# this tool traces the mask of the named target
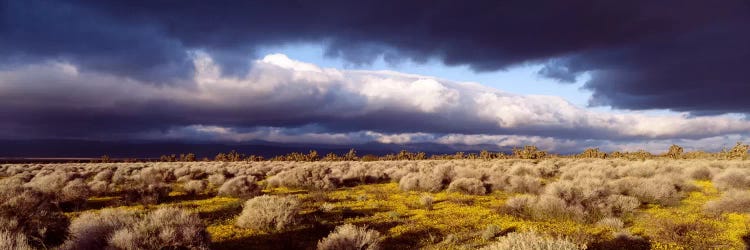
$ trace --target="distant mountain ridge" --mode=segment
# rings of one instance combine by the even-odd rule
[[[474,153],[484,149],[497,152],[510,152],[510,148],[500,148],[495,145],[448,145],[432,143],[390,144],[373,142],[362,144],[345,145],[281,143],[262,141],[254,141],[239,143],[196,142],[172,141],[100,141],[90,140],[46,139],[44,140],[0,140],[0,157],[5,158],[95,158],[105,155],[115,158],[157,158],[162,155],[193,153],[199,158],[207,157],[211,158],[220,153],[233,150],[246,155],[257,155],[268,157],[296,152],[301,152],[305,153],[311,150],[316,150],[321,156],[331,152],[338,154],[344,154],[354,147],[358,155],[372,154],[381,155],[407,150],[411,152],[424,152],[428,154],[452,154],[458,151],[469,153]]]

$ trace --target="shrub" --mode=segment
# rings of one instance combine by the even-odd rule
[[[201,220],[196,214],[190,213],[179,208],[165,207],[151,212],[142,219],[134,224],[130,227],[123,228],[114,232],[108,242],[110,246],[119,249],[131,250],[140,249],[209,249],[210,237],[204,225]]]
[[[485,194],[486,190],[481,181],[477,179],[471,178],[459,178],[450,183],[446,191],[453,192],[458,192],[466,194],[481,195]]]
[[[445,188],[451,181],[453,169],[450,165],[443,164],[427,168],[422,168],[420,172],[416,172],[410,173],[400,179],[399,186],[403,191],[417,191],[438,192]]]
[[[59,201],[61,202],[61,206],[66,207],[70,207],[74,209],[78,209],[84,205],[91,194],[89,187],[82,179],[75,179],[68,182],[65,186],[60,192]]]
[[[451,245],[455,244],[460,240],[458,236],[456,234],[452,234],[452,233],[445,236],[440,243],[440,244],[447,245]]]
[[[17,176],[11,176],[13,177],[4,178],[0,179],[0,193],[8,192],[12,192],[18,188],[22,187],[26,182],[23,177]]]
[[[185,176],[178,177],[176,181],[176,182],[183,183],[188,182],[194,179],[192,177],[191,175],[183,175]]]
[[[529,176],[514,176],[509,179],[509,182],[505,189],[506,191],[518,193],[538,193],[542,188],[542,183],[540,178]]]
[[[574,219],[583,220],[586,215],[586,212],[583,207],[575,204],[568,204],[565,200],[558,197],[548,195],[544,195],[539,197],[531,207],[530,214],[534,219],[557,219],[561,218],[566,219]]]
[[[365,227],[358,227],[351,224],[345,224],[335,228],[333,232],[326,237],[320,240],[317,245],[317,250],[376,250],[381,249],[380,243],[382,241],[380,233],[374,230],[368,229]]]
[[[509,185],[509,179],[510,179],[512,175],[510,175],[502,173],[493,173],[487,178],[486,182],[489,184],[492,191],[499,190],[504,190],[505,186]],[[501,170],[504,171],[508,171],[506,170]]]
[[[99,195],[103,195],[109,193],[112,189],[109,182],[105,181],[99,181],[95,180],[88,183],[89,189],[91,190],[93,194]]]
[[[578,180],[576,181],[558,181],[550,184],[544,189],[544,194],[547,195],[559,198],[567,204],[577,204],[582,202],[588,198],[598,198],[607,194],[606,191],[606,187],[596,185],[604,183],[584,183],[589,180]]]
[[[428,210],[432,210],[433,206],[434,200],[432,196],[428,194],[423,194],[420,198],[420,203],[422,206],[423,207]]]
[[[99,172],[94,176],[94,180],[97,181],[105,181],[109,182],[112,178],[114,174],[114,172],[113,171],[109,169],[106,169]]]
[[[536,203],[537,197],[530,195],[518,195],[520,196],[515,196],[508,199],[505,203],[501,209],[504,212],[516,216],[528,215],[531,206]]]
[[[583,179],[574,181],[559,181],[549,184],[541,196],[519,196],[509,199],[503,208],[505,212],[516,215],[530,217],[536,219],[553,219],[557,218],[572,219],[587,222],[595,222],[604,217],[618,217],[632,212],[641,204],[636,198],[612,193],[612,188],[606,185],[605,181],[594,179]]]
[[[10,231],[4,230],[0,230],[0,249],[27,250],[31,250],[35,249],[28,244],[28,239],[22,234]]]
[[[39,191],[49,194],[54,194],[60,191],[66,184],[70,177],[70,175],[62,171],[58,171],[52,173],[46,174],[38,173],[28,184],[27,182],[26,186],[34,188]]]
[[[419,173],[410,173],[400,178],[399,182],[399,186],[401,190],[406,191],[416,191],[421,189],[420,184],[421,179],[422,181],[421,174]]]
[[[139,202],[145,205],[150,204],[157,204],[165,200],[169,195],[172,189],[170,185],[166,183],[174,178],[172,172],[162,168],[150,167],[146,167],[137,173],[133,173],[133,177],[129,179],[133,183],[123,183],[125,186],[123,190],[125,200],[129,202]],[[121,167],[114,173],[113,182],[116,178],[123,168]]]
[[[492,174],[487,181],[490,185],[492,190],[502,190],[507,192],[518,193],[528,193],[535,194],[539,193],[543,186],[540,178],[535,177],[527,175],[515,176],[517,175],[497,174]]]
[[[190,176],[191,172],[191,171],[190,167],[179,167],[173,170],[173,174],[176,178],[180,179],[179,178],[187,176],[190,178],[192,178],[192,176]]]
[[[255,178],[250,176],[237,176],[227,181],[220,187],[218,192],[219,196],[233,197],[238,198],[244,198],[246,199],[254,197],[260,194],[262,190],[262,188],[256,184]]]
[[[2,230],[22,234],[27,240],[29,245],[35,248],[51,248],[62,244],[68,236],[69,219],[62,212],[62,210],[53,202],[54,198],[49,195],[29,188],[19,188],[12,190],[7,190],[0,194],[0,228]]]
[[[421,173],[410,173],[400,179],[399,184],[400,189],[406,191],[419,191],[434,192],[438,192],[442,190],[445,184],[445,179],[441,176],[433,174]]]
[[[519,176],[530,175],[535,176],[537,173],[537,166],[531,163],[525,162],[517,162],[519,163],[514,163],[507,172],[511,175]]]
[[[284,197],[263,195],[251,199],[245,202],[242,211],[237,220],[236,225],[242,228],[249,228],[266,231],[281,231],[297,223],[296,217],[301,208],[300,201],[293,197]]]
[[[165,200],[169,195],[171,191],[171,187],[167,184],[163,183],[153,183],[148,185],[144,184],[132,186],[124,190],[124,197],[126,201],[133,202],[139,202],[145,205],[152,204],[157,204]]]
[[[709,180],[711,179],[713,175],[711,171],[708,167],[704,166],[699,166],[701,167],[694,167],[689,169],[688,171],[690,178],[697,180]]]
[[[120,167],[115,170],[111,179],[113,184],[123,184],[127,182],[130,178],[131,173],[134,169],[126,167]]]
[[[614,231],[619,231],[623,229],[624,227],[624,223],[621,219],[614,217],[607,217],[600,220],[596,223],[596,225],[613,230]]]
[[[226,179],[225,175],[221,173],[217,173],[217,174],[210,175],[208,178],[208,182],[213,185],[216,186],[221,186],[226,180]]]
[[[386,175],[389,177],[391,182],[400,182],[401,179],[405,176],[411,172],[407,169],[403,168],[390,168],[386,170]]]
[[[720,199],[717,200],[709,201],[704,207],[707,212],[712,214],[731,213],[733,212],[738,213],[750,213],[750,191],[738,191],[732,190],[722,195]]]
[[[573,250],[582,249],[581,247],[567,240],[542,236],[534,232],[514,232],[499,238],[497,242],[480,249],[487,250]]]
[[[136,178],[139,182],[147,184],[167,183],[176,179],[172,171],[169,171],[169,169],[153,167],[148,167],[141,169],[137,177]]]
[[[487,226],[483,232],[482,233],[481,237],[485,240],[490,240],[494,238],[500,234],[502,230],[501,229],[498,225],[496,225],[492,224],[492,225]]]
[[[347,169],[343,168],[338,168],[346,171],[339,175],[342,183],[348,185],[360,183],[364,184],[371,183],[375,183],[381,180],[385,179],[385,173],[378,171],[373,171],[373,169],[363,165],[358,164],[354,164]]]
[[[88,212],[83,213],[70,224],[70,238],[62,247],[63,250],[84,249],[106,249],[108,246],[108,239],[117,231],[124,228],[130,227],[136,223],[137,219],[135,213],[122,209],[105,209],[98,213]]]
[[[276,187],[280,186],[294,188],[302,188],[310,190],[328,190],[335,189],[338,181],[331,174],[332,171],[330,167],[322,165],[307,165],[295,168],[281,172],[269,178],[268,181],[269,185]]]
[[[478,179],[480,180],[486,178],[485,173],[479,169],[468,167],[457,167],[453,170],[455,173],[455,178],[469,178]]]
[[[712,181],[715,186],[719,189],[723,190],[734,189],[750,189],[750,170],[734,168],[730,168],[720,173],[714,177]]]
[[[614,216],[619,217],[632,212],[640,206],[641,202],[637,198],[629,196],[621,195],[609,195],[605,203],[604,210],[606,216]]]
[[[207,182],[204,180],[190,180],[183,185],[183,189],[190,195],[196,195],[205,192],[205,191],[207,187]]]
[[[693,190],[695,187],[687,183],[682,179],[678,177],[673,177],[662,175],[649,178],[643,178],[627,177],[614,182],[615,187],[619,193],[638,198],[641,202],[646,203],[658,204],[668,206],[677,204],[687,194],[684,192]]]

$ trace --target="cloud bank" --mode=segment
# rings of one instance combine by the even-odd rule
[[[750,112],[750,98],[746,98],[750,79],[745,72],[750,53],[750,3],[743,0],[705,1],[679,0],[657,1],[559,1],[543,0],[521,1],[474,1],[470,3],[451,1],[412,2],[396,1],[230,1],[210,5],[202,1],[131,1],[123,2],[78,0],[62,1],[33,1],[9,0],[0,5],[0,67],[42,63],[49,60],[62,60],[77,65],[82,72],[99,72],[116,77],[125,77],[156,85],[168,85],[191,79],[194,73],[190,51],[201,50],[210,55],[226,76],[244,77],[253,62],[246,60],[260,46],[303,42],[326,43],[326,55],[343,58],[355,64],[365,64],[381,56],[388,61],[437,59],[449,65],[467,65],[478,71],[498,70],[527,63],[546,64],[539,74],[568,82],[587,71],[592,77],[584,86],[594,93],[589,105],[635,110],[648,109],[667,109],[699,115]],[[440,108],[439,103],[421,102],[421,109]],[[525,121],[503,120],[510,124]],[[438,87],[426,82],[425,87]]]
[[[325,68],[291,59],[281,54],[272,54],[251,62],[245,74],[239,76],[223,74],[223,68],[209,53],[194,50],[190,54],[193,76],[182,80],[177,85],[162,85],[105,72],[81,70],[79,65],[59,60],[21,65],[0,70],[0,115],[11,118],[0,120],[0,136],[7,138],[38,137],[42,138],[171,139],[232,141],[262,140],[303,143],[359,144],[370,142],[393,143],[430,143],[506,147],[528,144],[536,144],[550,150],[575,150],[583,147],[603,145],[615,149],[615,144],[644,145],[645,140],[654,145],[680,141],[698,147],[717,147],[704,143],[719,138],[745,138],[750,130],[750,121],[727,116],[653,115],[629,112],[619,114],[598,112],[576,106],[556,96],[521,95],[505,92],[476,83],[449,81],[433,77],[388,71],[372,71]]]

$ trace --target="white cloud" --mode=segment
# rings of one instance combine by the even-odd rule
[[[556,96],[520,95],[511,94],[488,88],[477,88],[469,83],[460,83],[447,81],[426,76],[411,75],[387,71],[353,71],[323,70],[311,64],[297,62],[278,54],[273,56],[274,62],[281,61],[285,65],[304,65],[302,66],[283,66],[295,75],[299,72],[313,72],[317,74],[305,75],[302,82],[338,83],[330,85],[317,85],[319,92],[336,88],[351,91],[343,94],[351,98],[365,97],[367,101],[361,113],[376,110],[389,108],[418,113],[461,113],[476,120],[467,120],[463,122],[490,121],[496,123],[498,128],[509,130],[531,127],[550,129],[586,129],[604,131],[616,137],[644,137],[648,138],[685,137],[698,137],[750,131],[750,125],[747,121],[726,117],[703,117],[691,118],[686,114],[654,116],[638,114],[613,114],[589,111],[575,106],[561,98]]]
[[[52,109],[70,113],[100,112],[105,120],[107,113],[132,119],[135,124],[146,119],[163,119],[162,128],[188,128],[193,134],[228,140],[242,140],[263,139],[284,142],[355,143],[374,141],[385,143],[428,142],[471,145],[490,144],[501,147],[536,144],[553,150],[580,146],[592,141],[616,143],[621,140],[650,140],[663,142],[680,140],[696,144],[716,142],[708,139],[732,135],[745,136],[750,130],[750,122],[731,116],[690,117],[686,114],[650,115],[634,112],[606,113],[578,107],[559,97],[536,95],[517,95],[473,83],[452,82],[432,77],[394,72],[331,69],[293,60],[281,54],[272,54],[254,62],[245,76],[225,76],[218,65],[206,53],[194,52],[195,76],[190,81],[168,85],[157,85],[90,71],[79,71],[75,65],[63,62],[29,65],[0,71],[0,112],[9,113],[20,112],[45,113]],[[289,133],[281,128],[302,126],[318,124],[324,132]],[[241,133],[243,127],[259,127],[276,128]],[[164,136],[186,135],[185,131],[173,131]],[[19,120],[5,122],[33,123],[39,120]],[[76,121],[67,121],[66,127],[76,125]]]
[[[455,89],[450,89],[434,79],[428,78],[419,78],[407,80],[391,78],[389,75],[380,75],[370,74],[360,78],[361,82],[349,82],[352,88],[360,89],[355,93],[367,97],[369,110],[375,107],[383,107],[389,104],[397,104],[404,108],[413,108],[419,111],[430,113],[438,112],[442,109],[450,107],[458,102],[459,92]]]

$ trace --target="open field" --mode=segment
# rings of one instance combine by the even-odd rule
[[[0,166],[0,248],[37,249],[136,249],[169,247],[195,249],[315,249],[411,249],[502,249],[525,242],[528,250],[535,244],[553,249],[746,249],[750,236],[750,162],[722,160],[678,160],[568,159],[560,158],[540,160],[445,160],[350,162],[214,162],[35,164],[9,164]]]

